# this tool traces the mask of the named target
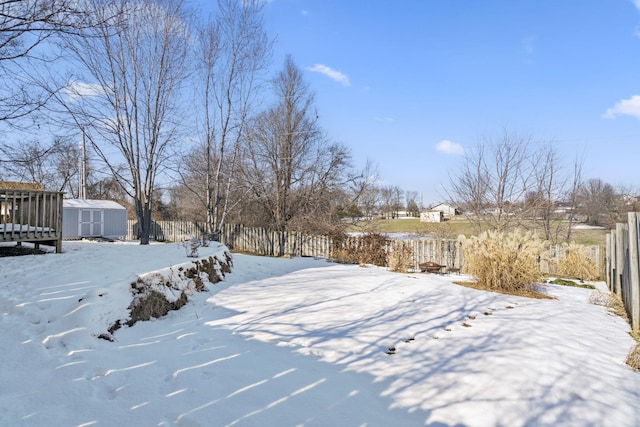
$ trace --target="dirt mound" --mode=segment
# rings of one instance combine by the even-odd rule
[[[206,283],[214,284],[224,279],[226,273],[231,272],[232,262],[232,256],[228,251],[221,256],[213,256],[197,260],[180,266],[176,269],[170,268],[140,276],[131,285],[132,300],[129,306],[130,317],[126,319],[118,319],[109,327],[107,332],[100,334],[99,338],[114,341],[113,334],[124,325],[131,327],[138,321],[147,321],[153,318],[163,317],[172,310],[178,310],[188,302],[188,296],[196,292],[208,291]]]

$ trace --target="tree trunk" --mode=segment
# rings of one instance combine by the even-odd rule
[[[151,210],[148,202],[144,202],[138,198],[135,202],[135,207],[138,225],[139,240],[141,245],[148,245],[150,242],[151,220]]]

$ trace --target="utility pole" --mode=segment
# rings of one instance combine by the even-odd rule
[[[86,160],[85,137],[85,133],[82,127],[82,136],[80,144],[80,157],[79,162],[80,160],[79,175],[79,186],[78,191],[80,199],[86,199]]]

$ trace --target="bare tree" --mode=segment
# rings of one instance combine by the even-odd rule
[[[94,22],[89,11],[84,8],[84,2],[68,0],[0,0],[0,81],[0,123],[15,125],[16,121],[32,113],[42,107],[52,96],[51,92],[39,90],[39,85],[34,84],[34,68],[49,67],[54,58],[50,55],[51,49],[38,49],[58,34],[76,34],[81,30]]]
[[[257,116],[253,122],[247,141],[246,160],[243,168],[246,185],[250,188],[254,199],[270,217],[270,226],[283,233],[289,224],[298,219],[313,214],[317,216],[329,212],[330,192],[344,184],[350,153],[341,145],[327,142],[318,125],[318,117],[313,108],[314,97],[303,77],[303,73],[294,63],[291,57],[287,56],[283,69],[271,83],[278,100],[277,104]]]
[[[4,179],[12,179],[40,184],[42,188],[54,191],[64,191],[73,197],[77,196],[78,152],[78,147],[64,139],[56,137],[49,143],[44,143],[39,140],[23,140],[15,144],[0,143],[0,153],[5,161],[4,170]]]
[[[94,179],[87,183],[87,189],[86,196],[91,199],[106,200],[114,200],[125,206],[129,206],[130,204],[127,200],[127,195],[117,181],[114,176],[109,176],[101,179]]]
[[[393,213],[394,211],[393,204],[393,194],[392,187],[388,186],[384,186],[379,188],[380,194],[380,206],[381,212],[385,219],[394,217]]]
[[[617,189],[610,184],[605,182],[600,179],[589,179],[578,189],[578,212],[584,216],[588,224],[598,226],[613,227],[615,223],[624,221],[626,212],[634,206],[628,198],[627,190],[623,188]]]
[[[577,156],[573,164],[573,169],[571,174],[572,178],[570,182],[570,187],[568,188],[567,199],[567,206],[569,210],[567,217],[569,223],[569,227],[567,227],[565,241],[570,242],[571,240],[573,227],[571,226],[575,220],[578,209],[578,199],[580,186],[582,185],[582,162]]]
[[[420,209],[418,205],[418,191],[406,191],[405,194],[406,204],[406,208],[407,214],[415,217],[419,216]]]
[[[575,193],[580,184],[581,163],[576,159],[573,169],[568,175],[562,166],[563,162],[553,145],[547,144],[530,155],[535,159],[533,167],[535,190],[527,194],[524,205],[523,216],[532,219],[532,223],[536,229],[542,229],[545,239],[556,242],[560,240],[569,241],[571,236],[571,226],[575,212],[576,202]]]
[[[397,186],[386,186],[380,188],[381,202],[381,209],[385,217],[394,219],[399,216],[399,210],[402,209],[403,190]]]
[[[83,129],[95,152],[133,202],[137,219],[141,245],[149,243],[153,194],[158,175],[166,164],[170,146],[176,141],[181,117],[181,87],[189,73],[188,55],[190,44],[189,16],[181,0],[120,0],[109,2],[92,0],[97,24],[84,29],[79,37],[66,37],[65,49],[73,53],[77,74],[68,89],[66,99],[61,98],[77,126]],[[119,18],[107,20],[110,15]]]
[[[234,0],[219,0],[216,18],[202,29],[199,36],[199,46],[197,84],[201,91],[203,117],[202,121],[203,146],[195,147],[192,153],[184,159],[191,164],[189,175],[182,174],[183,182],[201,202],[206,211],[209,232],[219,232],[225,221],[230,208],[239,202],[232,196],[231,185],[236,175],[241,142],[247,128],[247,121],[257,94],[257,79],[266,67],[270,54],[271,44],[263,28],[263,1],[249,0],[241,2]]]
[[[377,185],[379,178],[379,172],[376,166],[371,160],[367,160],[362,170],[350,178],[349,183],[349,190],[346,196],[347,200],[344,204],[348,206],[355,204],[366,218],[372,219],[374,213],[378,206],[380,197],[380,190]]]
[[[466,215],[476,226],[480,230],[487,227],[498,230],[504,230],[518,223],[522,217],[521,204],[533,183],[533,166],[531,162],[531,146],[529,138],[514,136],[505,131],[500,139],[493,141],[482,141],[473,149],[467,151],[460,171],[451,177],[449,195],[451,202],[461,207]]]
[[[578,191],[581,181],[581,162],[576,158],[572,170],[567,171],[556,149],[550,144],[533,143],[529,137],[519,137],[505,131],[500,139],[493,141],[482,141],[475,149],[468,150],[459,173],[451,178],[449,195],[452,200],[463,208],[464,212],[480,231],[487,228],[501,231],[516,227],[532,228],[543,231],[545,239],[552,241],[569,240],[571,236],[571,223],[575,217]]]

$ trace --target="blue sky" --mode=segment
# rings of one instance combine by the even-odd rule
[[[528,135],[535,141],[553,143],[565,157],[569,169],[576,155],[583,156],[584,178],[599,178],[614,185],[640,188],[640,14],[640,0],[555,0],[527,1],[499,0],[366,0],[271,0],[265,7],[267,32],[276,39],[274,54],[274,72],[281,68],[286,54],[291,54],[315,92],[320,120],[329,137],[350,147],[356,166],[370,159],[378,166],[382,183],[420,192],[425,205],[439,202],[450,171],[460,166],[463,150],[483,139],[500,138],[504,129],[515,134]]]

